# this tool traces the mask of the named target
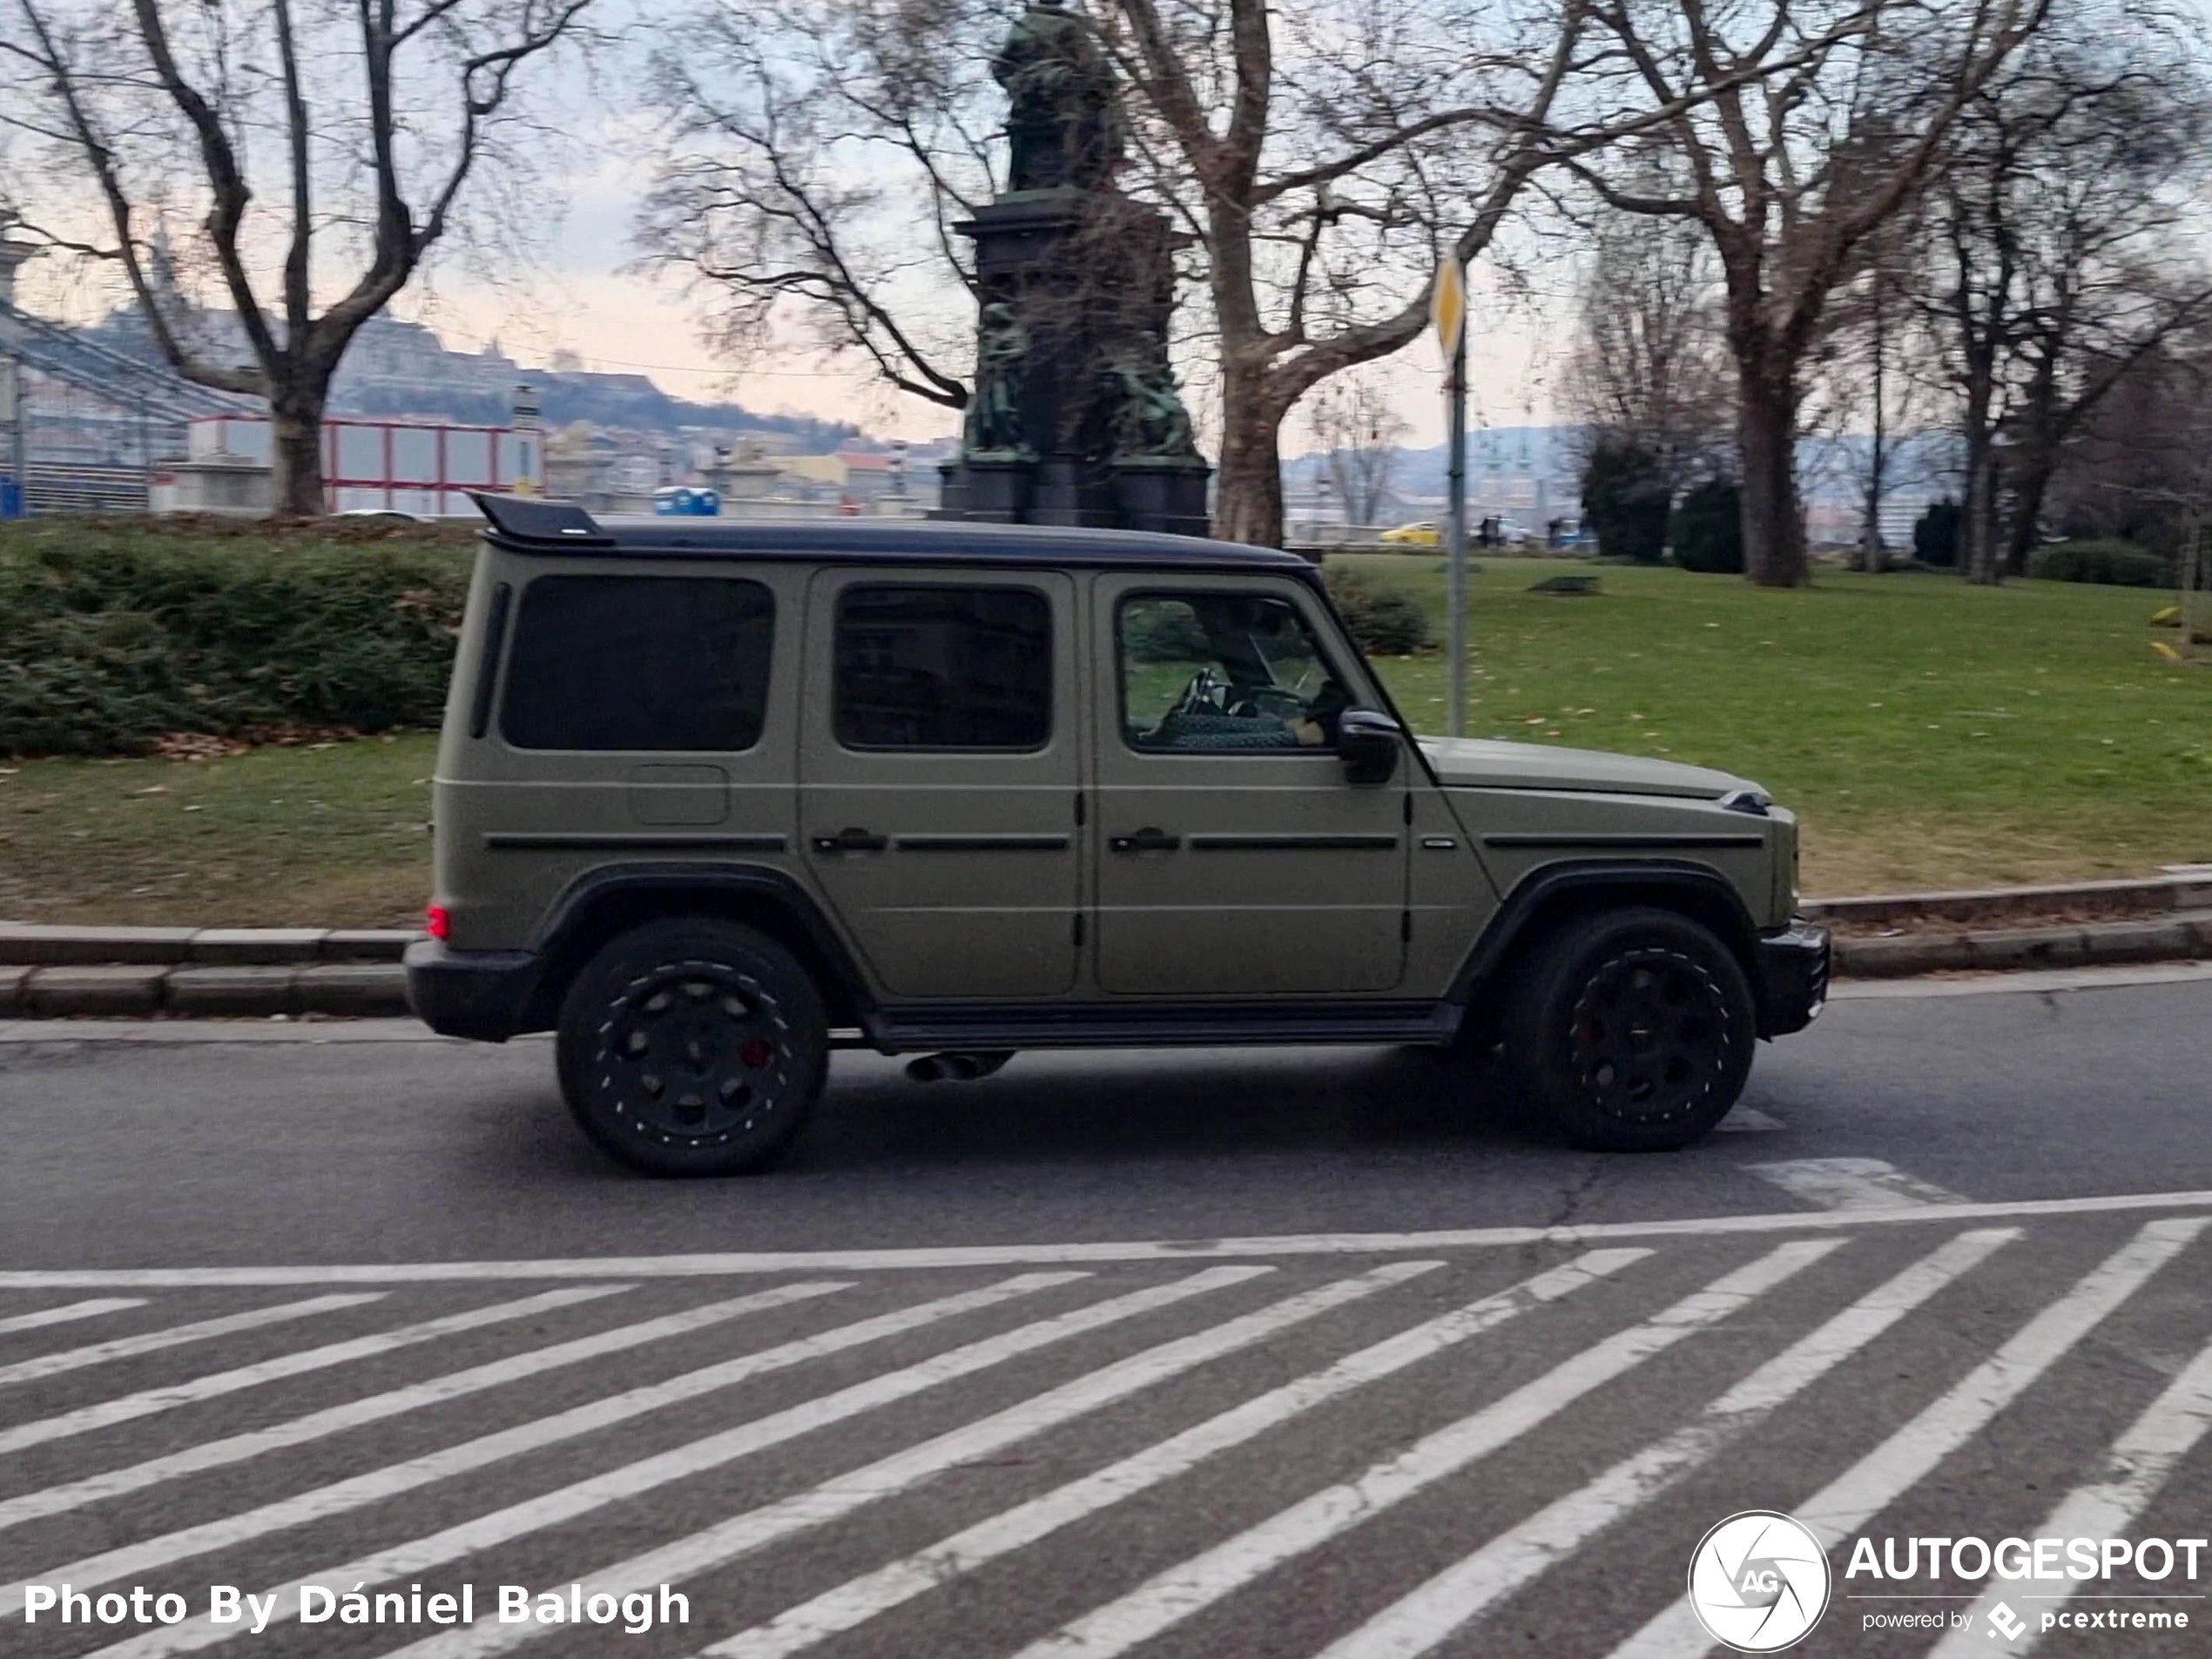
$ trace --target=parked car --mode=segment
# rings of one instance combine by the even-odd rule
[[[1680,1147],[1714,1127],[1743,1087],[1757,1039],[1798,1030],[1821,1009],[1830,961],[1825,933],[1797,919],[1797,824],[1743,779],[1672,762],[1504,742],[1414,738],[1333,612],[1315,565],[1277,550],[1168,536],[907,520],[758,523],[644,518],[602,525],[574,505],[490,497],[436,765],[434,935],[407,954],[411,1000],[438,1032],[491,1041],[552,1028],[565,1100],[586,1135],[622,1161],[658,1174],[759,1170],[789,1145],[815,1106],[834,1047],[918,1055],[921,1076],[977,1076],[1026,1048],[1413,1042],[1495,1069],[1576,1143],[1623,1150]]]
[[[1440,545],[1441,533],[1439,524],[1432,520],[1407,523],[1382,532],[1379,539],[1385,543],[1426,546]]]

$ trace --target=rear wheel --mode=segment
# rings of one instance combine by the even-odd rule
[[[1642,907],[1595,915],[1572,925],[1535,952],[1511,998],[1506,1045],[1520,1093],[1575,1144],[1601,1150],[1662,1150],[1680,1148],[1707,1134],[1730,1109],[1748,1077],[1756,1035],[1751,988],[1737,958],[1708,928],[1672,911]]]
[[[650,923],[618,936],[587,963],[564,997],[557,1034],[558,1069],[564,1097],[579,1126],[602,1149],[635,1169],[659,1175],[725,1175],[753,1172],[772,1164],[799,1132],[824,1085],[828,1051],[826,1020],[820,995],[803,966],[779,943],[754,929],[719,921],[671,920]]]

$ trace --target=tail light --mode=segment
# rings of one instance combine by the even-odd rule
[[[450,918],[448,907],[432,903],[426,907],[425,917],[426,930],[431,938],[443,941],[450,936]]]

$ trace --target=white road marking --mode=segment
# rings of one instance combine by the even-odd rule
[[[1572,1554],[1596,1534],[1711,1459],[1730,1440],[1750,1430],[2020,1233],[2015,1228],[1963,1233],[1852,1304],[1709,1403],[1696,1419],[1510,1528],[1330,1646],[1318,1659],[1409,1659],[1428,1652],[1493,1606]]]
[[[1905,1173],[1885,1161],[1865,1157],[1825,1157],[1747,1164],[1742,1167],[1817,1208],[1857,1212],[1885,1211],[1901,1205],[1963,1205],[1971,1202],[1958,1194]]]
[[[1245,1402],[1108,1467],[992,1517],[873,1573],[859,1577],[704,1650],[717,1659],[778,1659],[856,1626],[1004,1554],[1033,1544],[1052,1532],[1193,1469],[1208,1458],[1250,1441],[1312,1410],[1490,1331],[1527,1309],[1554,1300],[1650,1255],[1645,1249],[1598,1251],[1426,1321]]]
[[[851,1284],[832,1281],[793,1284],[761,1291],[492,1361],[374,1395],[350,1400],[296,1419],[189,1447],[137,1464],[97,1473],[64,1485],[0,1500],[0,1530],[191,1474],[293,1447],[570,1365],[711,1327],[734,1318],[849,1289]]]
[[[2113,1444],[2102,1479],[2072,1491],[2029,1538],[2120,1538],[2128,1536],[2142,1511],[2164,1487],[2175,1468],[2212,1428],[2212,1345],[2208,1345]],[[2035,1615],[2052,1612],[2086,1588],[2082,1582],[2062,1575],[2053,1579],[2032,1578],[1994,1586],[1969,1615],[1969,1629],[1947,1634],[1931,1652],[1930,1659],[1960,1659],[1964,1654],[1986,1652],[1986,1642],[1971,1641],[1984,1632],[1986,1615],[2002,1599],[2033,1599]],[[2022,1655],[2037,1645],[2042,1631],[2034,1623],[2005,1651]]]
[[[331,1295],[228,1315],[30,1359],[0,1367],[0,1386],[33,1380],[77,1369],[381,1300],[384,1292]]]
[[[387,1285],[523,1279],[665,1278],[770,1274],[1226,1260],[1356,1254],[1423,1254],[1456,1249],[1520,1248],[1537,1244],[1585,1246],[1643,1238],[1732,1237],[1907,1224],[2000,1221],[2166,1210],[2212,1210],[2212,1189],[2068,1198],[1954,1204],[1895,1203],[1886,1209],[1817,1212],[1803,1211],[1552,1226],[1502,1226],[1401,1232],[1270,1235],[1180,1240],[745,1252],[414,1264],[0,1271],[0,1289],[256,1287],[338,1284]]]
[[[1218,1267],[1028,1324],[730,1429],[319,1573],[300,1574],[273,1589],[278,1622],[298,1616],[300,1582],[375,1583],[415,1574],[720,1466],[855,1415],[1049,1345],[1272,1271],[1265,1267]],[[156,1629],[99,1651],[101,1659],[137,1659],[193,1650],[243,1633],[241,1625],[215,1625],[205,1620]],[[563,1415],[581,1420],[593,1412],[589,1405]]]
[[[768,1544],[843,1517],[871,1502],[907,1491],[953,1467],[974,1460],[1364,1298],[1443,1266],[1441,1262],[1396,1263],[1306,1291],[1212,1328],[1135,1354],[981,1420],[784,1499],[586,1576],[584,1594],[623,1593],[677,1581],[721,1567]],[[400,1649],[388,1659],[458,1659],[498,1652],[552,1631],[553,1628],[518,1623],[451,1630]]]
[[[1737,1105],[1716,1127],[1716,1132],[1776,1132],[1786,1130],[1787,1126],[1784,1122],[1757,1109]]]
[[[0,1335],[3,1335],[95,1317],[102,1314],[145,1305],[145,1298],[121,1298],[92,1299],[24,1314],[0,1318]]]
[[[621,1285],[595,1285],[550,1291],[518,1300],[441,1317],[98,1402],[61,1414],[0,1429],[0,1455],[96,1430],[260,1385],[470,1330],[523,1318],[617,1293],[631,1287]]]
[[[1426,1436],[1402,1453],[1372,1466],[1351,1481],[1330,1487],[1174,1568],[1022,1649],[1017,1659],[1106,1659],[1136,1647],[1302,1553],[1321,1546],[1393,1506],[1467,1467],[1646,1359],[1736,1312],[1847,1242],[1836,1239],[1787,1243],[1635,1326],[1618,1332],[1484,1408]]]
[[[2054,1303],[2043,1309],[1986,1360],[1820,1492],[1789,1510],[1832,1548],[1849,1537],[1981,1431],[2100,1323],[2204,1231],[2209,1217],[2154,1221]],[[1684,1601],[1673,1603],[1617,1647],[1608,1659],[1698,1659],[1715,1647]]]
[[[809,1360],[926,1327],[938,1321],[1085,1278],[1085,1274],[1063,1272],[1023,1275],[969,1291],[900,1309],[598,1399],[231,1515],[109,1550],[43,1573],[30,1574],[0,1591],[0,1616],[21,1609],[24,1583],[67,1581],[78,1585],[105,1583],[388,1500],[393,1496],[577,1437]]]

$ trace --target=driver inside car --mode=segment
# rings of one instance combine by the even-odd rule
[[[1208,658],[1154,729],[1139,738],[1144,746],[1187,749],[1333,747],[1338,718],[1351,701],[1339,681],[1328,671],[1297,612],[1279,601],[1206,596],[1188,600],[1191,621],[1203,637]]]

